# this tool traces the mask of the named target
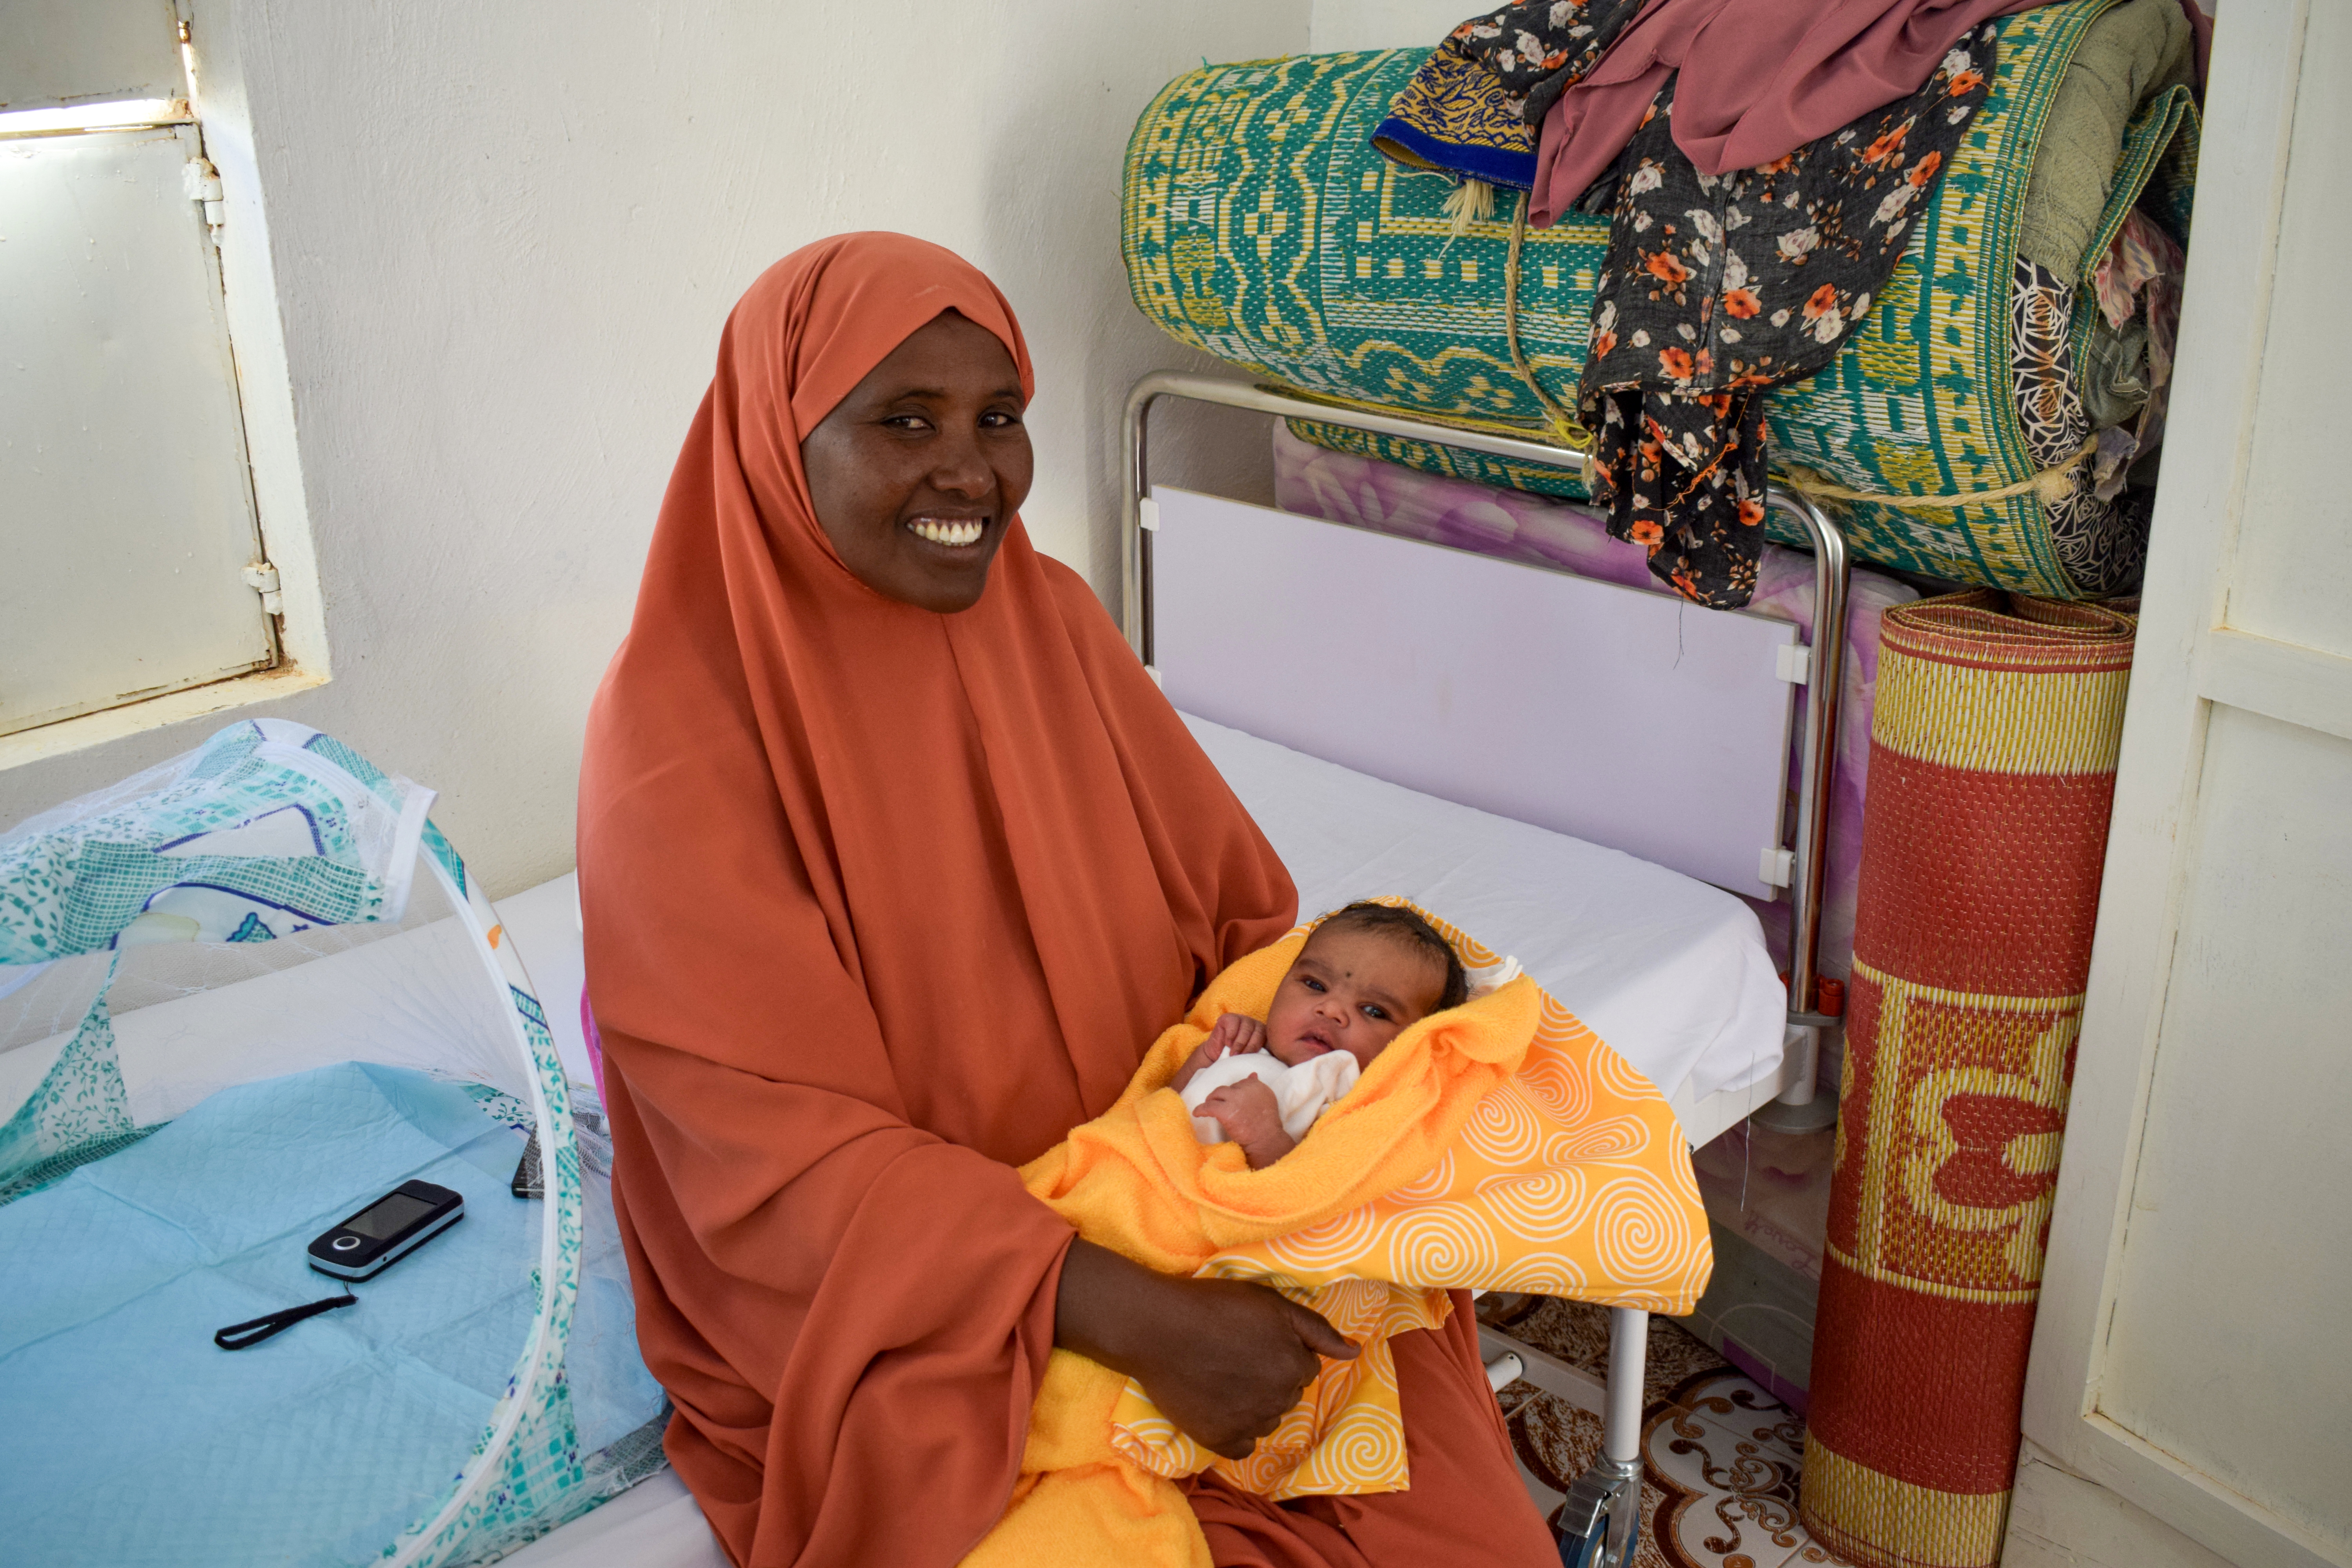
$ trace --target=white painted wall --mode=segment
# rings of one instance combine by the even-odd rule
[[[579,741],[593,688],[625,627],[658,501],[734,299],[762,268],[800,244],[845,228],[895,227],[951,246],[992,275],[1020,311],[1038,363],[1037,484],[1024,513],[1039,543],[1110,589],[1116,567],[1116,410],[1131,379],[1150,367],[1207,368],[1145,322],[1129,302],[1118,248],[1118,182],[1129,130],[1156,88],[1198,62],[1297,53],[1309,42],[1309,0],[1196,0],[1181,7],[1095,0],[985,0],[871,11],[820,0],[685,0],[581,5],[548,0],[379,0],[363,7],[269,0],[193,0],[199,86],[245,251],[237,333],[265,532],[280,564],[315,565],[316,598],[289,603],[289,646],[329,683],[247,709],[311,722],[444,793],[436,816],[498,894],[569,868]],[[218,712],[0,767],[0,826],[193,745],[231,715]],[[1170,415],[1166,477],[1263,500],[1271,491],[1263,420],[1187,410]]]
[[[1482,8],[1492,8],[1488,0],[1314,0],[1310,34],[1314,53],[1402,47],[1433,48],[1455,26]]]

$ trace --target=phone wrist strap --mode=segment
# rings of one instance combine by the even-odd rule
[[[324,1312],[357,1304],[357,1298],[347,1291],[341,1295],[317,1300],[219,1330],[214,1336],[216,1346],[226,1351],[241,1350],[260,1343],[301,1321]]]

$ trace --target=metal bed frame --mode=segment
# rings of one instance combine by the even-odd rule
[[[1820,1045],[1840,1020],[1813,1011],[1830,791],[1841,699],[1850,567],[1843,535],[1819,506],[1801,494],[1773,484],[1766,502],[1799,520],[1814,546],[1815,620],[1806,668],[1807,708],[1794,834],[1788,1047],[1796,1068],[1779,1100],[1789,1106],[1808,1106],[1817,1098]],[[1621,1568],[1630,1561],[1638,1535],[1641,1428],[1648,1312],[1612,1307],[1606,1381],[1482,1324],[1490,1382],[1497,1388],[1518,1377],[1603,1415],[1600,1455],[1573,1485],[1559,1516],[1561,1556],[1570,1568]],[[1335,425],[1583,471],[1585,453],[1537,438],[1506,437],[1320,402],[1242,381],[1160,371],[1139,378],[1127,396],[1123,420],[1122,617],[1127,637],[1147,667],[1154,665],[1153,608],[1150,595],[1153,512],[1149,466],[1148,416],[1160,399],[1180,399]]]

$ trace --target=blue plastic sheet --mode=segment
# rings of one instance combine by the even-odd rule
[[[507,1188],[524,1140],[485,1115],[463,1088],[403,1069],[352,1062],[224,1090],[142,1142],[0,1210],[0,1554],[12,1563],[328,1564],[369,1562],[443,1495],[486,1426],[530,1327],[542,1209]],[[351,1285],[360,1305],[312,1318],[253,1349],[226,1353],[211,1342],[214,1330],[342,1289],[306,1266],[305,1247],[320,1231],[412,1177],[458,1190],[467,1217],[373,1279]],[[617,1262],[583,1279],[571,1377],[584,1454],[651,1416],[660,1397],[639,1361]]]

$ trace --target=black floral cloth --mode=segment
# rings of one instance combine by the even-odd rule
[[[1815,374],[1838,354],[1904,251],[1911,226],[1989,90],[1999,23],[1988,23],[1960,39],[1918,91],[1769,163],[1714,177],[1698,172],[1671,139],[1675,79],[1669,79],[1617,165],[1618,191],[1606,263],[1598,279],[1579,409],[1596,439],[1587,477],[1593,503],[1608,511],[1612,534],[1649,549],[1651,572],[1696,603],[1729,609],[1746,605],[1754,588],[1766,515],[1763,403],[1768,388]]]
[[[1479,65],[1503,85],[1507,104],[1528,125],[1538,124],[1565,90],[1588,74],[1644,5],[1644,0],[1523,0],[1460,23],[1446,42]]]

